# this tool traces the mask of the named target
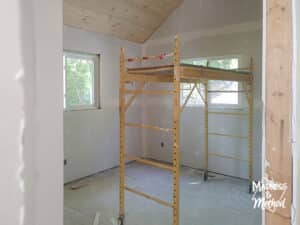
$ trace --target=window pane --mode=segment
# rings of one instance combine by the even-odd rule
[[[207,66],[207,59],[203,59],[199,58],[200,59],[190,59],[182,60],[182,63],[187,64],[194,65],[203,66]]]
[[[211,104],[238,104],[238,94],[237,92],[229,93],[224,93],[220,92],[222,93],[211,93],[210,96],[210,100]],[[209,89],[213,91],[215,90],[218,91],[238,91],[238,82],[230,81],[210,81],[209,84]]]
[[[195,88],[186,105],[187,106],[198,106],[203,105],[203,103],[202,99],[197,90]],[[181,103],[183,104],[187,98],[194,86],[194,84],[188,83],[182,83],[181,86]],[[197,84],[198,89],[201,90],[201,92],[203,92],[199,84]],[[202,94],[203,96],[203,93]]]
[[[94,104],[94,98],[93,94],[94,92],[93,88],[94,84],[94,64],[93,60],[75,57],[66,56],[65,69],[66,89],[65,93],[66,97],[66,107],[79,106],[86,105],[90,105]]]
[[[226,58],[224,59],[213,59],[209,60],[209,67],[217,68],[222,69],[226,69],[230,70],[234,69],[238,69],[239,65],[238,60],[237,58]]]

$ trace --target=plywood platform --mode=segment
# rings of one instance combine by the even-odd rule
[[[253,77],[251,72],[246,70],[226,70],[209,67],[199,66],[184,64],[180,64],[180,82],[188,82],[192,83],[199,82],[205,80],[215,80],[238,81],[252,81]],[[174,78],[174,65],[169,65],[157,66],[149,67],[131,68],[127,68],[127,72],[125,76],[125,81],[134,81],[157,82],[173,82]]]

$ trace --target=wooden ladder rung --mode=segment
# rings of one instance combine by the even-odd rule
[[[172,165],[161,163],[151,160],[149,160],[133,156],[130,156],[126,155],[126,158],[129,160],[137,161],[137,162],[149,165],[163,169],[173,171],[173,169]]]
[[[215,133],[208,133],[208,135],[213,135],[220,136],[229,137],[243,139],[248,139],[248,137],[244,136],[235,135],[229,134]]]
[[[249,113],[235,112],[220,112],[210,111],[207,113],[212,114],[221,115],[225,115],[240,116],[245,116],[249,115]]]
[[[173,205],[170,203],[160,199],[152,196],[145,193],[126,186],[125,185],[125,190],[126,190],[133,193],[143,197],[147,199],[151,200],[155,202],[168,207],[173,208]]]
[[[125,93],[128,94],[140,94],[155,95],[169,95],[174,93],[174,91],[164,90],[125,90]]]
[[[236,91],[232,90],[208,90],[208,93],[244,93],[249,91],[241,90]]]
[[[156,126],[148,125],[144,124],[130,123],[125,123],[126,126],[133,127],[143,128],[155,130],[159,131],[168,132],[172,132],[173,130],[174,129],[168,128],[163,128]]]
[[[242,159],[238,157],[224,155],[216,153],[210,153],[207,155],[215,157],[219,157],[229,159],[235,160],[248,162],[248,160]]]

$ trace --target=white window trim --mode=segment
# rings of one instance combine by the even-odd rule
[[[94,104],[79,105],[67,107],[65,102],[66,100],[66,82],[65,78],[66,76],[65,71],[66,73],[65,67],[64,70],[64,111],[66,112],[70,111],[91,110],[96,110],[101,109],[100,104],[100,54],[95,54],[80,52],[69,50],[64,50],[64,67],[66,66],[66,58],[67,56],[75,58],[85,59],[92,60],[94,63],[94,75],[93,80],[94,78],[93,85],[93,92]]]

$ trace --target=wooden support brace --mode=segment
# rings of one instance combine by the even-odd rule
[[[179,196],[180,190],[180,82],[181,78],[180,57],[180,42],[178,37],[176,35],[175,40],[175,45],[173,62],[174,66],[173,89],[174,87],[173,104],[173,131],[174,129],[173,136],[173,177],[173,225],[179,225],[179,221],[180,221],[179,217],[180,207]]]
[[[193,88],[191,90],[185,100],[184,103],[181,108],[181,112],[183,112],[183,111],[191,96],[196,87],[196,84],[194,84]]]
[[[247,136],[243,136],[235,135],[228,134],[216,133],[212,132],[207,134],[211,135],[220,136],[229,137],[243,139],[248,139],[248,137]]]
[[[245,90],[240,90],[236,91],[232,90],[209,90],[208,93],[246,93],[249,91]]]
[[[196,87],[197,91],[201,98],[203,103],[205,104],[205,99],[201,92],[201,91],[197,85]]]
[[[161,163],[150,160],[145,159],[133,156],[128,156],[127,154],[126,158],[129,160],[135,161],[140,163],[156,167],[162,169],[163,169],[171,171],[173,170],[173,166],[168,164]]]
[[[165,201],[155,197],[147,194],[145,193],[132,188],[125,186],[125,190],[126,190],[137,195],[141,196],[145,198],[153,201],[157,203],[165,206],[168,207],[172,208],[173,207],[171,203]]]
[[[218,112],[210,111],[207,113],[212,114],[221,115],[225,115],[240,116],[248,116],[249,114],[250,113],[235,112]]]
[[[138,86],[136,90],[131,94],[133,94],[129,99],[125,106],[125,113],[130,106],[138,94],[139,91],[142,91],[143,87],[144,89],[145,83],[146,82],[141,82]],[[124,92],[125,94],[125,90],[124,88]]]
[[[140,94],[155,95],[168,95],[173,94],[173,91],[163,90],[125,90],[125,93],[128,94]]]
[[[172,132],[173,130],[174,129],[168,128],[163,128],[156,126],[148,125],[144,124],[130,123],[125,123],[126,126],[133,127],[141,128],[150,129],[158,131],[167,132]]]

